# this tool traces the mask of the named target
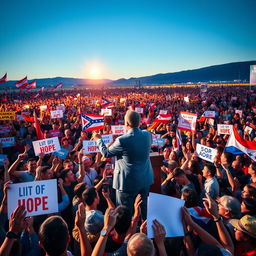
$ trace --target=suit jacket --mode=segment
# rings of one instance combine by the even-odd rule
[[[128,130],[127,134],[121,136],[117,138],[113,144],[108,148],[107,148],[102,140],[97,140],[97,145],[102,155],[106,158],[116,156],[117,160],[115,165],[113,181],[113,188],[121,191],[126,192],[138,191],[143,188],[148,188],[153,182],[153,171],[150,160],[149,156],[152,140],[151,134],[147,131],[143,131],[137,127],[132,129]]]

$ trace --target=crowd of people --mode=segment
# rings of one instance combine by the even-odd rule
[[[248,256],[256,255],[256,162],[246,154],[232,154],[224,149],[230,135],[217,134],[217,124],[231,124],[238,131],[239,135],[256,147],[256,91],[245,87],[233,87],[186,88],[159,88],[149,89],[123,88],[93,90],[89,89],[82,89],[41,92],[38,98],[37,92],[2,92],[0,112],[16,112],[17,119],[0,121],[0,138],[15,137],[15,144],[10,147],[0,147],[0,154],[7,155],[0,167],[0,255],[50,255],[54,256],[61,255],[138,255],[190,255],[223,255]],[[150,130],[153,136],[159,134],[164,140],[164,145],[147,146],[147,140],[140,139],[132,142],[136,147],[162,154],[164,159],[161,168],[161,194],[185,200],[185,205],[181,210],[184,237],[166,237],[165,225],[157,220],[153,221],[154,240],[147,237],[147,210],[145,202],[148,190],[136,190],[128,204],[122,204],[125,193],[121,193],[113,183],[118,175],[118,160],[128,142],[113,135],[117,142],[113,144],[119,151],[115,154],[99,142],[100,152],[89,154],[83,152],[83,140],[100,139],[102,134],[111,134],[111,125],[128,125],[131,129]],[[12,212],[8,221],[7,212],[8,190],[12,183],[50,180],[57,179],[58,189],[58,213],[27,217],[25,207],[20,205]],[[32,142],[39,139],[34,123],[34,116],[38,117],[40,128],[44,138],[58,137],[62,148],[69,152],[65,160],[51,154],[35,154]],[[111,102],[112,116],[104,116],[104,128],[97,132],[82,130],[81,114],[99,114],[104,105],[103,98]],[[198,121],[194,132],[178,130],[177,126],[180,112],[189,112],[197,114]],[[213,163],[201,159],[196,152],[196,144],[201,144],[217,150]],[[140,166],[130,181],[129,186],[132,192],[137,183],[132,182],[137,178],[149,185],[150,181],[145,179],[150,167]],[[143,108],[138,127],[132,125],[132,120],[127,117],[127,112],[138,107]],[[161,110],[165,110],[172,116],[168,122],[159,122],[151,126]],[[51,119],[50,111],[55,110],[57,106],[62,106],[64,113],[63,118]],[[205,111],[215,111],[214,124],[207,118],[199,119]],[[178,143],[177,133],[181,134],[181,143]],[[235,110],[242,110],[239,115]]]

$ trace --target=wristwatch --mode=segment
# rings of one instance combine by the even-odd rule
[[[104,229],[102,231],[101,229],[100,235],[104,237],[108,236],[110,232]]]
[[[9,231],[6,233],[6,237],[12,239],[18,239],[19,237],[20,236],[16,234],[13,232]]]
[[[220,216],[216,219],[213,219],[214,222],[218,222],[223,220],[222,216]]]

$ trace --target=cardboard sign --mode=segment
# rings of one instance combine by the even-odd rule
[[[14,137],[8,137],[4,138],[0,138],[0,142],[2,146],[2,148],[5,148],[14,146],[15,142],[15,141]]]
[[[247,125],[244,131],[246,133],[251,134],[251,133],[253,129],[254,128],[252,128],[248,126]]]
[[[159,114],[161,115],[162,113],[164,115],[168,113],[168,111],[166,110],[160,110]]]
[[[121,135],[126,133],[125,125],[113,125],[111,126],[112,134],[115,135]]]
[[[164,146],[165,140],[164,138],[153,138],[152,142],[152,146],[162,146],[160,147]]]
[[[32,142],[33,144],[35,155],[37,156],[41,153],[48,154],[53,152],[58,151],[61,149],[58,137],[52,137],[54,138],[50,138],[41,140],[34,141]]]
[[[215,111],[205,111],[203,114],[204,117],[209,118],[215,118]]]
[[[9,185],[10,189],[7,190],[7,195],[8,217],[10,218],[11,213],[15,210],[18,205],[24,205],[27,212],[26,216],[36,216],[45,214],[54,213],[58,212],[57,186],[57,179],[52,179],[50,180],[39,181],[11,184]]]
[[[182,112],[181,112],[179,117],[178,124],[178,129],[188,131],[195,131],[196,127],[196,125],[197,115],[192,113]]]
[[[47,110],[47,105],[41,105],[40,108],[41,111],[46,110]]]
[[[135,107],[135,111],[141,114],[143,114],[143,108],[139,107]]]
[[[99,114],[106,116],[112,116],[112,109],[101,109],[101,113]]]
[[[65,112],[65,106],[61,105],[60,106],[56,106],[56,110],[63,110],[61,111]]]
[[[83,143],[83,153],[95,153],[100,152],[98,148],[95,140],[84,140]],[[107,145],[113,141],[113,136],[112,134],[108,134],[106,135],[102,135],[102,139],[105,144]]]
[[[198,157],[202,159],[210,162],[213,163],[214,157],[216,156],[217,152],[217,150],[203,145],[201,144],[197,144],[196,147],[196,151],[198,155]]]
[[[0,154],[0,166],[4,166],[4,163],[5,159],[9,158],[6,156],[8,155],[2,154]]]
[[[242,115],[243,111],[241,110],[235,110],[235,112],[237,115],[238,113],[241,119],[242,117]]]
[[[67,149],[63,148],[62,148],[58,151],[56,151],[52,153],[54,155],[64,160],[65,160],[69,152]]]
[[[221,124],[217,124],[217,127],[218,135],[222,134],[226,134],[230,135],[232,133],[233,129],[233,125]]]
[[[2,125],[0,127],[0,134],[6,134],[10,132],[11,131],[11,127],[10,126],[6,126]]]
[[[62,118],[63,118],[63,111],[61,110],[54,110],[52,111],[51,112],[51,119]]]
[[[15,112],[0,112],[0,120],[15,120]]]

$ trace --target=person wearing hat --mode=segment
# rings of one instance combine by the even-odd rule
[[[235,238],[237,242],[236,246],[235,247],[235,256],[251,256],[256,255],[256,217],[248,215],[244,215],[240,220],[234,219],[230,221],[230,224],[234,227],[235,231]]]

